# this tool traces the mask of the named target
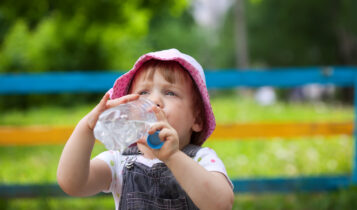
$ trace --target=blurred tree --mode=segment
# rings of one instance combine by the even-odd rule
[[[246,69],[249,65],[248,49],[247,44],[247,40],[246,36],[247,36],[246,30],[245,5],[244,0],[235,0],[234,10],[235,16],[235,34],[236,40],[235,38],[236,58],[236,67],[240,69]]]
[[[357,57],[357,33],[356,29],[357,25],[357,13],[351,11],[357,10],[357,1],[353,0],[343,0],[339,1],[331,0],[296,0],[292,1],[276,0],[265,1],[257,0],[251,0],[248,8],[249,28],[251,53],[255,60],[272,66],[327,65],[335,65],[356,64],[357,60],[351,58],[353,53],[355,58]],[[346,42],[350,43],[349,49],[344,48]],[[344,54],[348,54],[347,58]]]
[[[83,0],[74,1],[36,0],[31,1],[21,0],[16,1],[4,0],[0,3],[0,71],[4,72],[23,71],[76,70],[121,69],[130,68],[135,60],[147,46],[142,40],[148,32],[149,23],[152,18],[164,11],[168,11],[169,14],[178,16],[188,5],[188,0],[171,1],[143,0],[122,1],[114,0],[87,1]]]
[[[291,1],[277,0],[261,1],[263,0],[250,0],[248,6],[248,24],[249,44],[251,59],[256,65],[271,66],[316,66],[339,65],[357,65],[357,12],[357,0],[316,0],[312,1],[308,0],[295,0]],[[352,88],[343,88],[338,90],[338,96],[340,100],[344,102],[353,103],[353,92]]]
[[[31,72],[85,70],[128,70],[140,55],[152,49],[151,45],[147,43],[147,36],[149,32],[151,20],[160,17],[164,19],[174,17],[178,19],[189,5],[188,0],[168,1],[146,0],[134,0],[130,1],[112,0],[86,1],[82,0],[74,1],[35,0],[31,1],[21,0],[16,1],[2,0],[0,4],[0,72]],[[98,94],[58,94],[48,95],[0,96],[0,110],[13,109],[19,108],[24,109],[34,106],[38,107],[42,105],[57,105],[68,106],[78,103],[84,103],[98,100]],[[165,12],[165,16],[160,15]]]
[[[278,0],[271,0],[267,1],[259,0],[246,0],[246,16],[248,31],[248,48],[251,66],[290,66],[343,65],[353,65],[357,64],[357,15],[357,1],[353,0],[342,0],[338,1],[332,0],[294,0],[290,1]],[[234,14],[232,9],[227,15],[224,25],[220,32],[220,49],[225,49],[228,51],[220,51],[226,54],[229,59],[227,62],[231,67],[235,67],[230,55],[234,54],[234,50],[229,45],[229,43],[234,43],[234,21]]]
[[[80,0],[74,2],[67,0],[60,1],[48,0],[19,1],[2,0],[0,4],[0,71],[86,70],[109,69],[129,69],[136,58],[146,51],[176,47],[198,58],[206,68],[235,68],[234,25],[234,19],[233,10],[228,14],[224,25],[217,32],[213,29],[197,26],[193,20],[189,5],[189,0],[170,1],[144,0],[123,1],[115,0],[103,0],[91,2]],[[317,0],[313,1],[305,0],[295,0],[291,1],[277,0],[264,1],[260,0],[245,0],[248,31],[248,50],[252,65],[257,66],[345,65],[357,63],[357,13],[353,12],[357,9],[357,0]]]
[[[145,52],[175,47],[195,57],[207,69],[236,68],[234,12],[233,8],[227,13],[224,23],[219,27],[203,27],[196,24],[192,14],[191,0],[166,1],[152,0],[137,0],[127,1],[123,0],[75,1],[35,0],[31,1],[21,0],[1,0],[0,5],[0,72],[28,72],[86,70],[126,70],[131,68],[136,59]],[[279,0],[245,0],[245,12],[247,24],[249,62],[251,67],[268,66],[350,65],[357,63],[357,5],[356,0],[293,0],[289,1]],[[51,100],[44,100],[45,104]]]
[[[213,63],[211,62],[212,52],[212,48],[214,48],[214,32],[199,26],[195,22],[190,11],[186,10],[179,16],[170,16],[167,11],[161,13],[152,19],[148,35],[144,42],[151,46],[151,50],[159,50],[171,48],[176,48],[183,52],[188,54],[199,60],[202,65],[206,68],[212,67]]]

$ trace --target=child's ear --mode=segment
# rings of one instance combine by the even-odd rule
[[[198,114],[195,119],[195,121],[192,127],[192,130],[195,132],[199,132],[203,130],[203,122],[201,116],[200,118],[200,114]]]

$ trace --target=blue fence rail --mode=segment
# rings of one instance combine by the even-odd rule
[[[239,87],[258,87],[263,86],[286,87],[295,87],[313,83],[321,84],[325,85],[329,84],[341,87],[352,87],[357,88],[357,67],[313,67],[309,68],[296,68],[254,69],[243,71],[232,70],[212,71],[206,71],[206,75],[207,85],[209,89],[229,89]],[[112,72],[57,72],[55,73],[25,74],[0,74],[0,95],[23,94],[73,93],[88,92],[105,92],[110,88],[120,73]],[[285,178],[281,177],[273,178],[266,178],[236,179],[232,180],[236,193],[256,192],[254,193],[269,192],[322,191],[343,188],[348,186],[357,184],[357,158],[356,129],[355,127],[354,138],[354,151],[352,173],[338,176],[316,176]],[[4,184],[0,186],[0,198],[29,197],[42,196],[46,193],[52,196],[65,196],[56,184],[40,185],[8,185]],[[357,112],[357,91],[355,91],[354,97],[355,111],[355,116]]]
[[[231,69],[219,71],[206,71],[207,87],[213,89],[228,89],[238,87],[255,87],[264,86],[287,87],[294,87],[312,83],[327,84],[333,84],[337,86],[354,86],[354,79],[357,74],[357,68],[349,67],[326,67],[324,68],[313,67],[309,68],[302,68],[268,69],[239,71]],[[79,92],[103,92],[110,89],[117,77],[122,74],[115,72],[56,72],[54,73],[24,74],[0,74],[0,94],[4,95],[11,94],[27,94],[36,93],[40,94],[51,93],[63,93],[68,92],[72,93]]]

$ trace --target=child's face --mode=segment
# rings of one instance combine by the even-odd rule
[[[177,132],[179,136],[180,148],[190,143],[192,131],[198,132],[202,130],[202,126],[197,123],[194,114],[192,98],[193,91],[192,86],[192,79],[178,79],[172,83],[168,82],[159,71],[155,71],[152,79],[148,79],[145,73],[136,75],[131,86],[130,93],[137,93],[144,97],[146,97],[159,106],[164,112],[169,123]]]

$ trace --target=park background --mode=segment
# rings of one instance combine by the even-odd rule
[[[0,73],[23,73],[95,71],[106,71],[123,72],[131,68],[136,59],[146,52],[170,48],[176,48],[196,58],[207,71],[214,70],[237,69],[241,70],[298,67],[355,66],[357,62],[357,0],[316,0],[312,1],[304,0],[220,0],[179,0],[175,1],[145,0],[124,1],[114,0],[91,1],[3,0],[0,4]],[[221,141],[208,141],[205,145],[215,149],[224,162],[231,178],[290,176],[351,173],[352,167],[353,145],[352,136],[341,135],[333,137],[314,136],[285,139],[280,138]],[[247,122],[342,122],[354,120],[353,101],[353,92],[352,88],[323,87],[315,85],[298,89],[274,89],[274,100],[264,101],[256,100],[258,89],[210,90],[213,107],[218,123]],[[0,126],[55,125],[75,125],[98,101],[104,93],[0,95]],[[0,147],[0,182],[5,184],[54,183],[56,179],[56,168],[63,145],[45,146],[12,146]],[[353,209],[356,205],[357,188],[351,187],[329,192],[310,193],[294,192],[290,193],[236,194],[234,209]],[[112,209],[114,205],[111,195],[105,197],[87,198],[56,198],[46,197],[23,199],[0,199],[0,209]],[[106,149],[101,145],[96,144],[93,156]],[[296,96],[297,90],[303,93]]]

